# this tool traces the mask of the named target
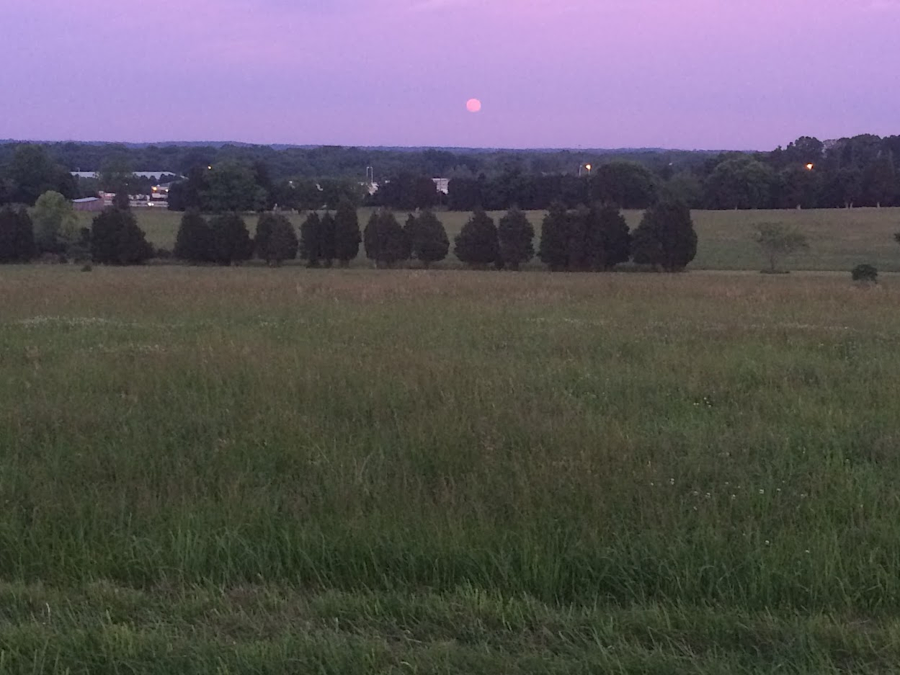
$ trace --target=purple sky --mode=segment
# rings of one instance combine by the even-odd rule
[[[865,133],[900,134],[900,0],[153,0],[0,0],[0,138],[149,141],[160,140],[230,140],[265,143],[527,147],[638,147],[769,149],[805,134],[828,138]],[[465,102],[473,96],[483,100],[482,113],[466,113]]]

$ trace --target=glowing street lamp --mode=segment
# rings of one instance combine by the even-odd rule
[[[814,165],[813,163],[810,163],[806,164],[806,169],[810,171],[811,171],[814,169]]]

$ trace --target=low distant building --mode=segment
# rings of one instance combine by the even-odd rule
[[[165,176],[173,176],[176,178],[182,178],[174,172],[168,171],[138,171],[133,173],[134,177],[150,179],[158,181]],[[81,179],[99,179],[99,172],[72,171],[71,175]]]
[[[168,171],[139,171],[134,173],[134,175],[141,178],[148,178],[157,181],[166,176],[173,176],[177,179],[184,178],[174,172]]]
[[[104,208],[104,203],[102,199],[95,197],[87,197],[89,198],[76,199],[72,201],[73,207],[75,211],[89,212],[100,211]]]

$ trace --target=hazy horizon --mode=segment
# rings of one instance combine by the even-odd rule
[[[306,148],[339,147],[380,150],[411,150],[481,151],[542,152],[601,152],[605,153],[658,151],[663,152],[692,152],[705,153],[728,152],[765,152],[775,148],[694,148],[641,146],[619,147],[547,147],[471,146],[433,145],[373,145],[330,143],[259,143],[237,140],[181,140],[163,139],[155,141],[135,140],[106,140],[90,139],[82,140],[67,138],[54,139],[38,138],[0,138],[0,144],[54,144],[75,143],[91,145],[160,146],[200,146],[219,147],[229,145],[241,146]],[[825,141],[834,139],[819,139]]]
[[[13,66],[0,71],[0,85],[7,94],[0,101],[0,137],[58,141],[149,143],[165,141],[380,147],[437,147],[518,149],[599,149],[768,150],[806,134],[827,139],[866,133],[897,134],[900,91],[892,85],[900,51],[895,37],[900,26],[900,0],[593,0],[193,0],[159,0],[147,9],[117,0],[34,0],[0,7],[0,23],[10,28],[0,47],[0,60]],[[481,113],[466,112],[468,98],[481,99]],[[231,141],[176,141],[172,139],[223,138]]]

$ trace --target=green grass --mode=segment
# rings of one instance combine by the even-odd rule
[[[799,270],[847,272],[858,264],[869,263],[886,272],[900,272],[900,250],[892,235],[900,230],[900,209],[873,209],[861,209],[754,211],[694,211],[694,219],[699,238],[698,255],[691,267],[700,270],[759,270],[767,265],[753,239],[754,228],[759,223],[778,222],[794,225],[809,238],[810,250],[788,259],[789,268]],[[137,212],[140,224],[148,234],[148,239],[157,246],[172,249],[181,215],[166,211],[143,210]],[[439,214],[452,240],[469,217],[467,213],[448,212]],[[639,224],[643,212],[631,211],[625,214],[632,229]],[[543,212],[528,212],[539,238]],[[89,226],[92,214],[79,214],[82,226]],[[251,231],[255,230],[256,216],[247,216],[247,221]],[[458,264],[453,256],[451,247],[451,256],[443,265],[452,267]],[[360,210],[361,221],[364,226],[370,210]],[[304,218],[295,214],[291,218],[298,228]],[[364,252],[355,264],[365,266]],[[530,267],[543,268],[535,260]],[[491,213],[496,220],[503,213]]]
[[[896,390],[900,284],[894,276],[869,289],[832,274],[779,277],[735,274],[587,275],[241,268],[95,269],[90,275],[64,266],[0,268],[0,673],[231,672],[406,673],[790,673],[893,672],[900,659],[900,559]]]

